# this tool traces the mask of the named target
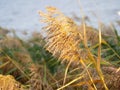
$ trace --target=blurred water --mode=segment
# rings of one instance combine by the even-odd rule
[[[14,29],[18,31],[18,32],[21,31],[25,30],[29,33],[30,33],[35,30],[38,31],[41,29],[42,24],[39,22],[40,18],[38,12],[40,10],[44,11],[46,6],[54,6],[58,8],[65,14],[71,17],[72,17],[73,13],[80,17],[81,17],[80,8],[78,2],[78,0],[1,0],[0,3],[0,26],[5,27],[10,29]],[[94,13],[95,14],[99,17],[101,21],[107,24],[111,22],[115,22],[116,20],[120,20],[120,16],[116,13],[119,12],[120,12],[120,0],[80,0],[80,3],[82,7],[85,14],[86,15],[90,17],[91,21],[91,25],[97,26],[97,21],[99,20],[95,17]]]

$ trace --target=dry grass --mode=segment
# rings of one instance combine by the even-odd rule
[[[107,85],[110,90],[119,90],[120,86],[120,71],[117,71],[117,68],[112,66],[108,66],[110,67],[102,67],[102,69],[106,78],[105,79]]]
[[[7,37],[1,40],[0,41],[0,47],[3,48],[10,48],[8,49],[15,48],[21,48],[22,46],[20,41],[19,40],[12,37]]]
[[[30,85],[30,90],[53,90],[51,86],[50,87],[50,83],[49,85],[48,82],[43,80],[44,75],[42,71],[43,69],[41,71],[41,66],[40,68],[38,64],[38,66],[36,65],[32,65],[31,70],[31,77],[30,82],[29,80],[31,87]]]
[[[21,84],[15,80],[13,76],[9,75],[3,76],[5,75],[0,75],[0,90],[25,90]]]

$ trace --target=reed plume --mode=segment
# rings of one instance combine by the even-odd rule
[[[80,44],[79,44],[83,39],[82,35],[81,34],[78,29],[78,27],[74,22],[73,20],[65,16],[60,12],[54,8],[53,7],[49,7],[48,9],[47,7],[47,14],[46,14],[42,12],[40,12],[40,15],[45,19],[41,20],[46,23],[47,23],[47,26],[43,28],[46,30],[47,30],[46,35],[47,36],[46,39],[47,43],[45,47],[47,47],[45,48],[55,56],[59,57],[59,60],[64,61],[72,61],[73,63],[78,62],[79,62],[80,57],[81,58],[79,54],[81,54],[79,53],[83,51],[79,48],[80,46]]]

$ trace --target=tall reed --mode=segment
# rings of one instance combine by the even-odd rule
[[[52,56],[58,57],[61,62],[68,62],[68,64],[66,67],[63,83],[63,84],[64,85],[56,90],[60,90],[66,87],[75,82],[84,78],[85,78],[85,76],[86,72],[89,77],[90,83],[86,82],[86,84],[88,87],[88,88],[97,90],[97,88],[94,82],[94,78],[93,78],[91,73],[89,70],[91,64],[93,65],[97,72],[100,78],[100,80],[103,84],[106,90],[108,90],[108,89],[104,81],[104,77],[101,71],[100,66],[100,56],[101,58],[100,54],[101,42],[101,38],[100,31],[98,34],[94,29],[90,30],[83,22],[83,25],[81,25],[81,28],[79,28],[80,26],[76,24],[75,23],[73,20],[68,17],[67,17],[62,13],[60,11],[53,7],[46,7],[47,13],[40,12],[40,16],[42,17],[42,22],[46,23],[47,26],[44,27],[44,29],[46,33],[46,40],[47,44],[45,46],[46,49],[54,55]],[[67,72],[68,74],[69,68],[72,65],[74,65],[72,64],[81,66],[84,68],[83,72],[81,72],[80,76],[75,79],[69,83],[66,84]],[[92,45],[91,41],[92,33],[94,33],[93,35],[96,37],[98,37],[98,39],[96,38],[98,40],[99,48],[98,54],[98,58],[94,57],[93,53],[91,52],[90,48]],[[81,83],[80,81],[79,83]],[[88,32],[90,33],[87,33]]]

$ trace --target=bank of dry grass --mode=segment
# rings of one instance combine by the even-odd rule
[[[39,33],[34,33],[29,40],[25,41],[22,40],[16,36],[14,32],[15,36],[11,36],[7,35],[9,30],[1,28],[0,29],[0,75],[1,73],[0,82],[0,86],[4,90],[8,90],[8,88],[12,88],[9,90],[21,90],[20,88],[15,89],[11,87],[13,87],[19,83],[25,90],[30,90],[28,89],[35,90],[77,90],[105,90],[103,89],[110,90],[119,90],[120,86],[119,81],[120,83],[120,68],[119,70],[120,62],[120,37],[117,32],[113,26],[106,27],[103,25],[98,29],[101,29],[102,33],[98,30],[90,26],[87,26],[84,22],[82,25],[78,25],[70,18],[66,16],[54,7],[48,7],[46,13],[40,12],[42,20],[46,25],[43,29],[45,33],[44,37]],[[13,75],[11,76],[5,76],[7,75]]]

